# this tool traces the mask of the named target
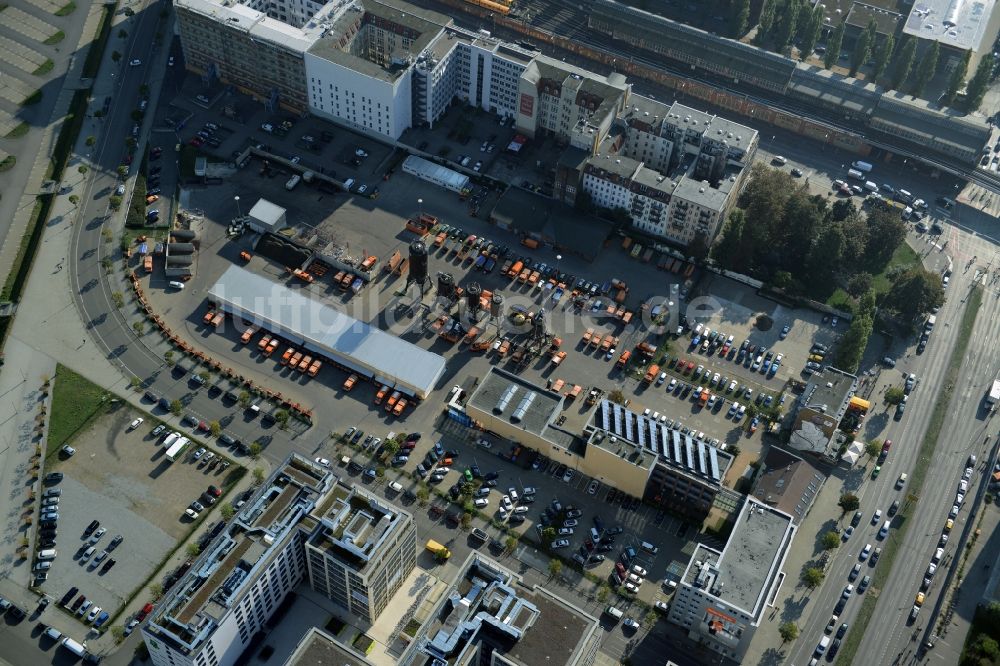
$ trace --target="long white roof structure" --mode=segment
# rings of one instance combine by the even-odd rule
[[[300,290],[294,290],[233,264],[209,290],[209,299],[225,311],[244,318],[311,351],[327,357],[335,362],[409,395],[424,398],[432,391],[444,371],[445,359],[440,355],[426,350],[352,317],[330,306],[309,297]]]

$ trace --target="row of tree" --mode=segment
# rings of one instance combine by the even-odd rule
[[[920,97],[937,72],[940,55],[939,43],[933,40],[917,60],[918,39],[907,35],[897,44],[893,34],[884,35],[879,41],[877,23],[873,17],[857,38],[849,60],[849,75],[854,77],[862,66],[871,60],[872,64],[869,80],[881,82],[896,90],[905,90]],[[822,34],[824,23],[824,5],[811,3],[807,0],[765,0],[759,17],[756,43],[779,53],[785,53],[793,44],[797,45],[799,58],[804,60],[812,54]],[[994,69],[994,57],[988,54],[981,61],[968,85],[965,105],[971,110],[979,109],[988,88]],[[750,0],[728,0],[727,10],[731,37],[738,39],[747,31],[750,18]],[[834,27],[828,38],[823,60],[825,68],[831,69],[839,62],[847,25],[845,20]],[[943,101],[950,106],[966,82],[972,51],[966,51],[963,59],[952,73]]]

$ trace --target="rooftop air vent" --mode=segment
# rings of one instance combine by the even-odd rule
[[[522,400],[511,416],[511,421],[514,423],[520,423],[523,419],[534,400],[537,395],[533,392],[529,392]]]

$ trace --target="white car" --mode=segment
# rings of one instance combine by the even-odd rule
[[[290,161],[294,164],[298,164],[301,160],[302,159],[298,156],[293,156]]]
[[[863,561],[867,560],[872,550],[872,545],[869,543],[867,543],[859,554],[859,560]]]
[[[94,531],[90,538],[90,542],[95,545],[107,531],[105,527],[100,527]]]
[[[638,586],[642,585],[643,580],[642,578],[634,574],[628,574],[628,581]]]
[[[203,446],[202,448],[200,448],[194,452],[193,457],[195,460],[199,459],[205,454],[206,450]]]
[[[484,439],[479,439],[478,444],[481,448],[486,449],[490,449],[492,448],[492,444],[488,441]]]
[[[139,427],[143,422],[143,418],[139,417],[132,421],[128,427],[127,431],[132,431]]]
[[[513,507],[513,503],[508,495],[503,495],[501,499],[501,504],[505,509],[509,510]]]
[[[485,498],[478,498],[473,501],[474,506],[478,508],[484,508],[488,506],[489,500]]]
[[[573,469],[567,469],[562,478],[563,481],[568,483],[573,477],[575,473]]]
[[[632,565],[632,572],[637,575],[641,577],[646,577],[648,572],[645,569],[638,565]]]
[[[535,495],[536,493],[536,488],[529,486],[528,487],[524,487],[523,490],[524,495]]]
[[[516,515],[523,515],[527,513],[529,509],[527,506],[519,506],[514,509],[513,512]]]
[[[436,474],[446,474],[450,471],[450,467],[446,466],[440,466],[442,467],[438,467],[435,471]]]
[[[666,391],[672,392],[676,387],[678,382],[676,378],[674,378],[668,383]]]
[[[624,585],[625,590],[633,594],[637,594],[639,590],[638,586],[630,582],[626,582]]]
[[[196,519],[199,517],[200,513],[190,508],[189,508],[185,510],[185,515],[188,517],[192,519]]]
[[[131,634],[131,633],[139,623],[139,619],[134,618],[124,627],[124,635],[127,636]]]
[[[117,196],[121,196],[125,194],[125,185],[123,184],[119,184],[116,188],[115,193]]]
[[[557,539],[551,543],[550,548],[554,550],[563,548],[568,547],[570,543],[568,539]]]
[[[600,485],[599,481],[595,479],[590,482],[587,489],[587,493],[590,495],[595,495]]]
[[[134,67],[136,66],[140,66],[143,62],[139,59],[134,59],[129,62],[129,65]]]
[[[320,457],[313,459],[316,463],[324,467],[329,468],[331,463],[328,459]]]
[[[873,515],[871,522],[872,525],[876,525],[878,524],[880,520],[882,515],[882,511],[880,510],[876,510]]]
[[[558,534],[561,536],[568,536],[574,534],[574,528],[563,527],[558,529]],[[527,508],[525,507],[519,507],[522,508]]]
[[[623,621],[623,625],[628,628],[638,629],[640,626],[638,622],[631,618],[627,618]]]

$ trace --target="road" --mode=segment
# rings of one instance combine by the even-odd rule
[[[955,265],[947,297],[925,353],[919,356],[912,352],[892,370],[883,372],[898,387],[904,373],[915,373],[920,378],[901,421],[893,420],[892,411],[883,412],[878,390],[873,396],[874,411],[868,418],[869,428],[887,425],[879,436],[893,440],[892,449],[877,480],[869,478],[872,465],[853,471],[845,487],[859,495],[864,519],[853,535],[832,557],[825,584],[812,596],[815,602],[800,624],[801,637],[789,654],[788,663],[808,663],[864,545],[881,546],[896,538],[901,518],[896,517],[886,542],[876,539],[879,526],[871,524],[874,510],[881,510],[885,521],[888,508],[897,499],[905,509],[906,502],[917,501],[909,513],[910,524],[885,586],[879,592],[879,599],[872,621],[862,629],[866,633],[858,654],[871,655],[870,664],[888,664],[917,645],[910,640],[915,630],[926,626],[945,571],[939,570],[929,590],[923,611],[911,627],[906,622],[925,571],[936,548],[969,452],[980,453],[986,432],[996,433],[996,427],[981,418],[981,398],[986,385],[996,376],[997,366],[992,342],[999,334],[997,318],[998,303],[996,285],[988,287],[944,427],[919,498],[911,497],[908,489],[896,490],[895,485],[901,472],[912,473],[937,394],[942,385],[968,294],[977,273],[974,261],[966,272],[965,266],[975,255],[985,269],[985,259],[997,252],[992,242],[949,229],[948,249]],[[853,594],[838,622],[852,624],[862,600]],[[962,511],[951,534],[957,538],[968,516]],[[943,566],[953,562],[954,541],[947,544]],[[861,576],[874,573],[869,562],[863,563]],[[931,249],[932,258],[940,262],[943,254]]]

